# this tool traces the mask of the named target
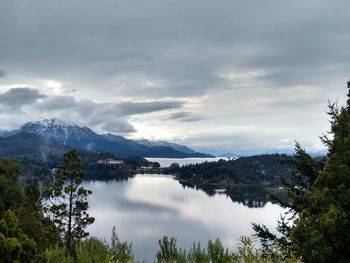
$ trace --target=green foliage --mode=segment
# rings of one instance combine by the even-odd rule
[[[292,244],[290,236],[291,228],[292,230],[293,221],[300,212],[306,207],[310,205],[307,196],[310,189],[313,185],[324,165],[324,160],[317,160],[308,155],[298,142],[296,143],[295,152],[293,159],[288,159],[285,163],[296,168],[288,179],[282,178],[282,182],[284,190],[284,195],[275,194],[271,192],[271,199],[282,207],[287,208],[288,212],[279,219],[277,230],[281,235],[272,234],[266,226],[253,223],[253,228],[256,233],[256,236],[260,239],[263,250],[268,251],[271,246],[277,246],[283,253],[289,253]]]
[[[186,255],[184,250],[180,249],[177,248],[177,240],[173,237],[169,239],[166,235],[157,243],[159,243],[160,249],[156,254],[156,262],[186,262]]]
[[[91,238],[84,240],[80,241],[77,245],[76,252],[76,258],[69,255],[67,255],[67,251],[66,247],[61,247],[57,245],[53,246],[45,251],[45,255],[48,262],[53,263],[58,263],[63,262],[70,263],[75,261],[79,263],[101,262],[112,263],[125,263],[134,262],[131,245],[126,242],[120,242],[119,238],[116,233],[115,228],[113,228],[111,242],[110,246],[104,242],[95,238]]]
[[[328,147],[329,151],[326,162],[314,160],[297,144],[295,157],[292,164],[297,168],[297,172],[293,174],[290,181],[285,180],[284,184],[288,198],[285,199],[275,196],[275,200],[282,206],[289,209],[289,218],[280,221],[278,229],[282,236],[278,237],[270,233],[266,227],[254,225],[257,234],[260,238],[265,252],[272,245],[277,245],[282,253],[289,253],[289,249],[302,257],[303,261],[308,262],[348,262],[350,257],[350,237],[349,233],[350,225],[350,103],[350,80],[348,86],[349,91],[347,105],[339,109],[336,103],[329,104],[329,110],[331,129],[329,133],[321,137],[322,142]]]
[[[9,209],[16,210],[21,204],[23,194],[22,191],[18,176],[19,170],[19,166],[14,162],[8,159],[0,158],[0,217],[5,211]]]
[[[55,175],[55,181],[51,189],[49,189],[49,193],[51,204],[48,208],[52,214],[54,223],[62,234],[67,249],[71,256],[76,256],[76,243],[83,238],[87,237],[89,233],[84,230],[90,224],[94,222],[94,218],[89,216],[87,212],[88,207],[87,196],[91,194],[91,191],[80,186],[84,177],[84,173],[76,150],[72,150],[64,154],[63,159],[63,165],[59,166]]]
[[[143,166],[147,166],[152,163],[150,162],[144,158],[135,156],[133,157],[127,157],[123,158],[125,164],[129,165],[130,166],[134,169],[139,168]]]
[[[77,254],[76,259],[68,254],[66,248],[58,245],[53,246],[49,248],[45,251],[46,262],[51,263],[71,263],[75,262],[82,263],[86,263],[97,262],[95,263],[103,262],[107,262],[106,260],[108,256],[108,246],[101,241],[95,238],[91,238],[86,240],[81,241],[77,246],[76,251]]]
[[[281,184],[281,177],[289,178],[290,175],[294,168],[282,164],[281,161],[291,159],[286,155],[273,154],[267,155],[261,155],[246,157],[242,157],[235,160],[220,160],[217,162],[206,162],[199,164],[193,164],[185,165],[181,167],[177,164],[173,164],[164,170],[165,173],[171,174],[175,174],[181,183],[186,186],[200,188],[210,195],[215,193],[214,189],[225,189],[227,194],[233,201],[240,202],[250,207],[262,207],[268,200],[268,190],[271,188],[277,189]]]
[[[273,245],[268,248],[268,250],[254,249],[253,240],[249,237],[241,237],[241,244],[238,252],[235,256],[235,262],[254,263],[273,263],[271,262],[278,263],[302,263],[301,259],[296,258],[295,256],[289,253],[285,253],[281,251],[279,247],[273,246]]]
[[[77,249],[77,254],[78,262],[82,263],[99,262],[104,262],[108,255],[109,254],[108,247],[105,243],[95,238],[90,238],[88,239],[83,241],[78,244]]]
[[[48,162],[52,159],[46,159],[46,161],[41,160],[39,159],[35,159],[32,155],[31,158],[26,157],[22,158],[18,158],[16,159],[18,162],[20,166],[20,177],[22,178],[22,182],[26,185],[32,185],[37,183],[38,182],[43,183],[47,185],[51,184],[50,177],[50,170],[48,166]]]
[[[86,165],[86,179],[89,180],[114,180],[121,181],[126,180],[131,177],[135,174],[135,171],[129,167],[125,165],[121,166],[122,167],[117,166],[102,164],[94,163],[90,163]]]
[[[18,220],[15,213],[11,210],[7,210],[4,214],[3,218],[0,221],[0,259],[4,262],[32,262],[37,252],[36,247],[36,243],[30,238],[21,231]]]
[[[45,253],[45,257],[47,261],[47,263],[73,263],[73,258],[69,256],[67,256],[66,250],[64,247],[60,247],[57,243],[56,245],[50,248],[46,249]]]
[[[37,245],[37,248],[40,253],[43,253],[47,247],[60,242],[60,237],[58,232],[55,226],[52,221],[48,218],[44,216],[43,209],[41,203],[41,196],[39,191],[36,186],[32,185],[28,185],[25,190],[25,194],[22,202],[22,206],[18,210],[17,214],[19,221],[20,226],[23,233],[30,237],[34,240]]]
[[[130,244],[126,241],[121,243],[114,226],[112,230],[111,245],[108,255],[107,262],[114,263],[114,262],[123,263],[133,262],[132,242]]]
[[[235,258],[233,254],[229,252],[229,250],[224,248],[220,240],[218,239],[214,240],[216,241],[209,241],[208,244],[208,255],[211,262],[223,263],[228,262],[233,262],[233,261]]]
[[[176,262],[205,263],[280,263],[284,262],[293,263],[301,263],[301,261],[290,255],[282,255],[277,248],[271,247],[271,253],[266,255],[259,249],[255,249],[251,238],[246,237],[242,237],[238,253],[234,253],[225,248],[220,240],[210,241],[208,243],[207,249],[201,249],[200,244],[194,244],[187,253],[186,250],[177,247],[177,243],[175,238],[163,237],[159,242],[160,249],[156,255],[156,262]]]
[[[209,260],[209,256],[206,252],[206,250],[201,248],[200,243],[196,244],[197,243],[194,243],[187,254],[187,258],[188,262],[196,262],[201,263],[208,262]]]
[[[336,104],[330,104],[329,109],[329,114],[331,118],[331,139],[327,136],[322,137],[323,142],[329,147],[328,159],[325,168],[315,180],[306,195],[307,205],[300,213],[291,232],[291,238],[293,242],[292,248],[301,255],[306,262],[348,262],[350,257],[350,237],[349,233],[350,225],[350,122],[350,97],[348,97],[347,106],[338,109]],[[347,87],[350,91],[350,80]]]

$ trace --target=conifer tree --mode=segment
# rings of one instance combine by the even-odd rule
[[[299,217],[295,222],[295,227],[291,230],[292,247],[297,253],[301,255],[306,262],[349,262],[350,256],[350,159],[350,80],[347,84],[349,92],[346,106],[338,109],[335,104],[331,104],[329,113],[331,117],[331,138],[325,136],[321,139],[328,146],[329,150],[327,163],[320,175],[316,178],[315,182],[310,190],[307,194],[307,206],[299,213]]]
[[[326,160],[320,162],[311,158],[297,143],[295,157],[292,163],[298,171],[292,175],[291,180],[283,182],[288,198],[284,199],[274,196],[275,201],[285,208],[289,209],[289,218],[283,217],[279,222],[278,231],[283,235],[279,237],[271,233],[265,226],[253,224],[256,234],[260,239],[265,252],[271,244],[278,245],[283,250],[291,250],[297,255],[301,256],[304,262],[349,262],[350,254],[350,237],[349,233],[350,225],[350,80],[347,84],[349,91],[346,106],[338,108],[337,103],[329,103],[329,111],[331,130],[328,134],[321,136],[321,140],[328,148],[328,154]]]
[[[264,225],[259,225],[253,222],[253,227],[255,234],[260,240],[262,247],[266,254],[270,253],[269,248],[273,246],[278,246],[283,253],[289,254],[292,244],[290,235],[293,223],[299,213],[304,209],[310,205],[307,196],[308,192],[313,185],[321,170],[323,169],[325,160],[324,159],[318,160],[314,159],[303,149],[299,143],[296,143],[294,157],[284,162],[285,164],[295,168],[295,170],[289,179],[282,179],[282,184],[284,189],[285,195],[279,195],[274,193],[270,193],[271,199],[282,207],[287,209],[287,212],[278,221],[277,231],[281,234],[279,235],[274,234]]]
[[[83,168],[82,168],[78,154],[76,150],[72,150],[63,154],[63,164],[59,166],[55,174],[55,181],[52,188],[49,190],[49,194],[51,203],[49,210],[52,214],[53,220],[61,233],[67,250],[70,255],[76,258],[76,246],[79,240],[88,236],[90,234],[86,231],[86,227],[94,222],[94,218],[89,216],[87,212],[88,206],[87,198],[92,192],[81,186],[84,176]]]

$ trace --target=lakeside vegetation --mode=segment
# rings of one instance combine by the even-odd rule
[[[8,159],[0,158],[0,258],[6,262],[132,262],[138,262],[134,256],[131,243],[120,241],[114,228],[112,232],[112,238],[110,243],[89,236],[85,230],[86,226],[94,221],[86,212],[88,205],[86,198],[90,191],[79,186],[84,176],[76,151],[70,151],[65,154],[63,165],[60,165],[55,175],[55,182],[46,193],[50,199],[54,200],[49,207],[46,206],[41,193],[35,185],[28,185],[24,186],[20,183],[19,175],[20,168],[18,164]],[[247,238],[242,239],[239,251],[233,252],[225,248],[220,240],[209,241],[206,247],[202,247],[200,243],[194,243],[191,248],[184,249],[178,247],[175,238],[163,237],[159,242],[159,248],[155,255],[154,262],[272,262],[273,255],[276,262],[284,262],[288,257],[288,262],[299,262],[295,257],[279,254],[266,256],[262,251],[253,247],[251,239]]]
[[[147,161],[145,158],[139,157],[129,157],[121,159],[116,159],[123,162],[119,165],[113,165],[106,163],[98,163],[99,160],[115,159],[117,158],[113,155],[108,153],[95,153],[78,150],[79,156],[81,160],[85,175],[85,180],[113,180],[122,181],[132,177],[139,173],[143,173],[144,171],[143,167],[155,167],[154,171],[158,171],[159,164],[157,163]],[[35,158],[31,156],[19,157],[12,158],[19,164],[19,176],[21,181],[25,186],[33,183],[39,183],[44,186],[49,186],[52,182],[51,174],[54,168],[55,170],[62,160],[62,156],[54,155],[49,155],[45,161],[39,158]]]
[[[250,207],[261,207],[271,200],[268,194],[272,191],[281,193],[282,184],[281,180],[287,180],[295,170],[294,165],[286,165],[292,160],[292,156],[277,154],[260,155],[226,160],[221,159],[217,162],[206,162],[199,164],[189,164],[180,167],[178,164],[173,164],[169,167],[164,169],[164,173],[175,175],[177,179],[182,185],[203,190],[210,195],[215,194],[215,190],[219,189],[230,197],[233,201],[241,203]]]

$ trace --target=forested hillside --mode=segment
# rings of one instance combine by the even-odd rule
[[[238,201],[244,203],[249,206],[263,206],[269,199],[269,191],[276,190],[282,185],[282,179],[288,179],[296,168],[288,164],[292,158],[291,156],[277,154],[269,155],[267,154],[228,160],[220,160],[217,162],[207,162],[199,164],[195,164],[185,165],[181,167],[176,163],[165,169],[165,173],[174,174],[181,183],[186,186],[195,187],[202,189],[208,193],[215,193],[214,190],[219,189],[225,190],[225,193],[231,197],[233,201]]]

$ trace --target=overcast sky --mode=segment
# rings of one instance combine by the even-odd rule
[[[219,0],[148,0],[108,1],[68,0],[64,1],[30,0],[0,0],[0,129],[14,129],[25,122],[55,117],[67,122],[87,126],[100,133],[110,132],[132,138],[163,139],[185,144],[197,150],[214,153],[224,152],[257,153],[293,148],[295,139],[311,152],[323,149],[318,137],[329,128],[326,114],[328,99],[344,104],[346,91],[346,82],[350,76],[350,0],[295,0],[291,1],[271,0]]]

